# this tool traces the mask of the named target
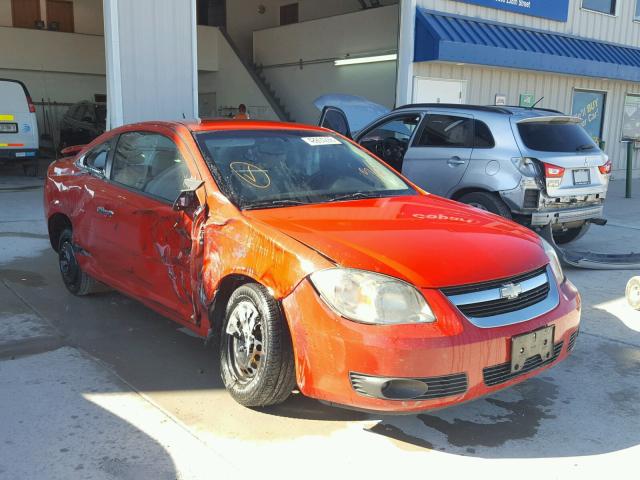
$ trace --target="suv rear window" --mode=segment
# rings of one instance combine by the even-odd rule
[[[518,123],[518,129],[519,133],[526,147],[532,150],[547,152],[571,152],[588,151],[596,149],[597,147],[593,140],[588,134],[580,125],[573,123],[541,122],[534,122],[530,123]]]

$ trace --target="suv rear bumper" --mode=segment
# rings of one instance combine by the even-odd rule
[[[603,218],[604,205],[591,205],[584,207],[550,211],[540,211],[532,213],[531,222],[531,226],[539,226],[560,224],[564,224],[574,222],[584,221],[595,218]]]

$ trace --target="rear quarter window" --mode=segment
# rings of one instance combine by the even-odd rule
[[[518,123],[518,130],[521,138],[526,147],[532,150],[547,152],[576,152],[593,150],[597,148],[593,140],[588,134],[580,125],[573,123],[534,122],[530,123]]]
[[[15,113],[29,113],[29,106],[24,89],[20,83],[0,80],[0,114]]]

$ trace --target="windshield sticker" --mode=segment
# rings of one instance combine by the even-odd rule
[[[263,189],[270,187],[271,181],[267,171],[253,164],[245,162],[231,162],[230,167],[234,173],[244,181],[254,187]]]
[[[341,145],[340,141],[332,137],[326,136],[319,136],[317,137],[301,137],[303,141],[312,146],[331,145]]]

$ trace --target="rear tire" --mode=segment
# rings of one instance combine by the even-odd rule
[[[82,296],[97,292],[100,288],[100,284],[81,269],[77,261],[72,241],[72,229],[65,229],[60,236],[58,249],[59,259],[59,266],[63,281],[66,287],[73,295]]]
[[[486,211],[496,214],[508,219],[512,218],[511,212],[509,208],[502,200],[492,193],[486,192],[473,192],[463,195],[459,200],[460,202],[477,208]]]
[[[569,229],[565,231],[560,230],[553,232],[554,242],[559,245],[566,244],[577,240],[581,238],[586,234],[590,227],[590,223],[586,222],[581,226]]]
[[[281,403],[289,397],[296,384],[292,343],[287,324],[276,301],[263,286],[255,283],[248,283],[237,288],[229,298],[221,333],[220,364],[222,380],[226,388],[237,402],[248,407],[262,407]]]

